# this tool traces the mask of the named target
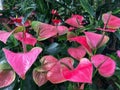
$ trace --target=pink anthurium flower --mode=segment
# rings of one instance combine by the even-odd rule
[[[105,13],[104,15],[103,13],[102,19],[104,23],[104,27],[106,24],[106,27],[104,28],[96,28],[99,30],[110,32],[115,32],[119,27],[120,29],[120,18],[110,14],[111,13]]]
[[[76,48],[69,48],[68,51],[69,54],[76,59],[79,60],[85,56],[86,54],[86,49],[85,51],[84,47],[80,46]]]
[[[48,80],[47,79],[47,75],[46,77],[47,72],[42,68],[38,67],[39,68],[35,68],[33,71],[33,79],[35,82],[39,87],[45,84]]]
[[[56,29],[57,27],[57,31],[59,35],[62,35],[67,33],[68,32],[68,28],[65,26],[57,26]]]
[[[14,31],[8,32],[4,31],[0,31],[0,41],[1,41],[6,44],[7,40],[13,32]]]
[[[82,23],[83,25],[82,21],[84,20],[84,17],[80,15],[71,15],[73,16],[65,21],[65,22],[70,25],[78,28],[81,27],[83,27]]]
[[[93,32],[85,32],[86,39],[88,44],[92,49],[96,49],[96,48],[100,47],[106,43],[107,43],[107,42],[109,39],[109,37],[105,35],[104,37],[102,34],[97,34]]]
[[[37,39],[32,36],[31,34],[27,33],[25,33],[25,37],[23,37],[23,32],[17,32],[19,33],[15,33],[14,35],[17,40],[19,40],[24,43],[27,44],[34,46],[36,44],[37,40]]]
[[[12,83],[13,83],[14,79],[15,81],[15,76],[16,76],[14,71],[12,70],[0,70],[0,88],[2,88],[8,86]]]
[[[116,66],[115,61],[110,58],[110,57],[100,54],[96,55],[95,55],[91,57],[91,60],[94,65],[98,70],[98,71],[100,74],[101,75],[104,77],[109,77],[113,75],[115,71]]]
[[[55,27],[56,26],[48,25],[50,24],[41,23],[40,26],[39,36],[38,39],[40,40],[44,40],[54,36],[57,35],[57,31]]]
[[[30,21],[28,20],[24,22],[24,17],[20,16],[22,17],[18,17],[16,18],[10,17],[13,22],[16,26],[23,26],[27,27],[30,26]]]
[[[58,61],[51,69],[47,74],[47,78],[50,82],[55,83],[61,83],[65,81],[66,81],[66,80],[63,75],[61,71],[62,68],[64,68],[60,66],[63,64],[67,66],[72,69],[73,69],[73,60],[71,58],[67,57],[65,58],[63,58]],[[65,68],[66,68],[66,67],[65,66]]]
[[[85,36],[77,36],[69,39],[71,40],[69,41],[75,41],[83,46],[90,55],[92,54],[92,51],[89,45],[88,44]]]
[[[8,62],[16,73],[23,79],[25,79],[25,75],[26,73],[35,61],[38,55],[41,53],[42,49],[43,48],[35,47],[30,51],[25,53],[15,53],[11,51],[4,48],[3,49],[4,52],[7,60]]]
[[[110,28],[110,29],[117,29],[120,28],[120,18],[117,17],[113,15],[110,15],[109,13],[105,13],[105,14],[103,14],[102,19],[105,25],[107,23],[107,28]],[[107,23],[108,18],[109,18],[109,20],[108,23]],[[110,18],[109,18],[110,17]]]
[[[120,59],[120,49],[119,51],[118,49],[117,54],[119,57]]]
[[[47,55],[45,56],[40,59],[40,61],[42,64],[43,66],[41,67],[47,71],[49,71],[58,61],[56,58],[51,55]]]
[[[86,58],[82,58],[80,61],[80,62],[76,68],[72,70],[71,70],[67,68],[63,68],[62,71],[64,78],[69,81],[75,82],[88,83],[92,83],[92,77],[93,67],[91,62]]]

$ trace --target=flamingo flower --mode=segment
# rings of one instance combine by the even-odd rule
[[[91,60],[94,65],[98,70],[98,72],[99,72],[101,76],[105,77],[109,77],[113,75],[115,71],[116,65],[114,60],[107,56],[100,54],[96,55],[95,55],[91,57]]]
[[[65,22],[70,25],[78,28],[81,27],[83,27],[83,23],[82,22],[84,19],[84,17],[80,15],[74,14],[76,15],[72,15],[72,17],[67,19]]]
[[[73,67],[73,63],[74,63],[72,58],[68,57],[63,58],[59,60],[58,60],[52,56],[50,55],[46,55],[48,56],[43,56],[45,57],[41,58],[40,62],[42,63],[42,71],[40,68],[38,69],[39,73],[37,77],[39,77],[37,78],[35,76],[35,74],[33,74],[33,78],[36,78],[36,79],[34,79],[36,83],[36,84],[41,85],[43,85],[42,81],[43,82],[43,80],[45,84],[46,82],[48,80],[53,83],[55,84],[57,83],[61,83],[68,80],[68,81],[77,82],[92,83],[92,75],[93,69],[92,64],[88,59],[84,58],[81,59],[79,65],[75,68]],[[44,70],[44,73],[46,70],[46,74],[45,72],[44,75],[39,72],[43,71]],[[40,83],[40,80],[41,82],[42,80],[41,84],[37,84]],[[40,79],[37,79],[39,78],[40,76]],[[34,71],[33,73],[35,73]],[[42,77],[44,78],[41,78]],[[46,79],[47,77],[47,80]]]
[[[67,68],[63,68],[62,71],[64,78],[69,81],[76,82],[88,83],[92,83],[92,77],[93,67],[91,62],[86,58],[82,58],[80,61],[80,62],[76,68],[71,70]]]
[[[14,36],[16,39],[24,43],[24,44],[28,44],[34,46],[36,44],[37,40],[37,39],[32,36],[31,34],[27,33],[25,33],[25,37],[23,37],[23,32],[17,32],[19,33],[15,33]]]
[[[102,19],[104,23],[104,25],[106,25],[105,29],[99,28],[96,29],[101,30],[109,32],[115,32],[119,27],[120,29],[120,18],[110,14],[111,13],[105,13],[104,15],[103,13]]]
[[[12,70],[0,70],[0,88],[1,88],[5,87],[9,85],[15,80],[15,76],[16,76],[14,71]]]
[[[4,52],[7,60],[8,62],[16,73],[23,79],[25,79],[25,75],[26,73],[35,61],[36,60],[38,55],[41,53],[42,49],[43,48],[35,47],[33,49],[28,52],[24,53],[15,53],[11,51],[4,48],[3,49]]]
[[[120,49],[119,51],[118,49],[117,54],[119,57],[120,59]]]
[[[37,21],[33,21],[32,24],[33,29],[37,32],[39,36],[38,37],[39,42],[40,41],[45,40],[52,37],[56,36],[57,34],[61,35],[65,34],[68,30],[68,28],[64,26],[54,26],[49,24],[43,23]]]
[[[78,60],[79,60],[85,56],[86,55],[86,51],[83,46],[78,46],[80,47],[74,48],[73,47],[68,49],[68,53],[73,57]]]
[[[14,31],[8,32],[4,31],[0,31],[0,41],[1,41],[6,44],[7,40],[13,32]]]
[[[104,37],[103,35],[92,32],[85,32],[85,36],[78,36],[68,39],[71,41],[75,41],[81,44],[86,50],[89,54],[92,54],[92,48],[93,50],[100,47],[106,43],[107,43],[107,42],[109,39],[109,37],[105,35]]]
[[[30,20],[24,21],[24,17],[20,16],[22,17],[13,18],[12,16],[11,19],[16,26],[23,26],[27,27],[31,25],[29,24],[32,22],[28,21]]]

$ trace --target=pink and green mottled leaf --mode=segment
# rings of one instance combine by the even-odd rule
[[[14,71],[12,70],[0,70],[0,88],[2,88],[8,86],[14,82],[12,81],[14,81],[16,76]]]
[[[109,77],[113,75],[115,71],[116,65],[115,61],[109,57],[101,54],[96,55],[92,56],[91,60],[94,65],[98,70],[98,72],[99,72],[101,76],[105,77]]]
[[[61,73],[62,66],[63,64],[68,66],[69,68],[73,68],[73,60],[71,58],[67,57],[65,58],[63,58],[59,60],[60,61],[56,63],[47,74],[47,78],[50,82],[55,83],[61,83],[65,81],[67,80],[63,77],[62,71]]]
[[[119,51],[118,49],[117,54],[120,59],[120,50]]]
[[[8,32],[4,31],[0,31],[0,41],[1,41],[6,44],[7,40],[13,32],[14,31]]]
[[[85,32],[86,39],[88,44],[92,49],[96,49],[96,48],[100,47],[106,43],[107,43],[107,42],[109,39],[109,37],[105,35],[104,37],[102,34],[98,34],[91,32]]]
[[[25,37],[23,37],[23,32],[17,32],[19,33],[15,33],[14,35],[16,39],[26,44],[28,44],[34,46],[36,44],[37,40],[37,39],[30,34],[29,33],[25,33]]]
[[[104,15],[103,13],[102,19],[105,25],[107,22],[107,27],[107,28],[116,29],[120,28],[120,18],[113,15],[108,14],[110,13],[105,13]],[[109,19],[108,24],[107,21],[108,19]]]
[[[15,53],[11,51],[4,48],[3,49],[4,52],[7,60],[8,62],[16,73],[23,79],[25,79],[25,75],[26,73],[35,61],[36,60],[38,55],[41,53],[42,49],[43,48],[36,47],[34,48],[30,51],[25,53]]]
[[[86,50],[81,46],[80,46],[76,48],[69,48],[68,51],[69,54],[76,59],[79,60],[85,56],[86,54]]]
[[[82,24],[83,19],[84,21],[84,17],[80,15],[72,15],[72,17],[67,19],[65,22],[70,25],[76,27],[83,27]]]
[[[41,41],[47,39],[56,35],[57,35],[57,31],[56,27],[48,24],[42,23],[39,25],[39,33],[38,40]]]
[[[33,79],[34,81],[39,87],[45,84],[48,80],[47,81],[46,71],[43,69],[39,67],[40,68],[35,68],[33,71]]]
[[[62,71],[63,75],[66,80],[74,82],[87,83],[92,83],[92,78],[93,68],[92,64],[88,59],[84,58],[83,57],[80,61],[80,62],[76,68],[72,70],[71,70],[67,68],[63,68]]]
[[[58,61],[56,58],[51,55],[47,55],[43,57],[40,59],[41,64],[42,62],[43,67],[41,68],[43,68],[47,71],[51,69]]]

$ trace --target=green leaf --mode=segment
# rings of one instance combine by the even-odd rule
[[[6,62],[1,63],[0,61],[0,70],[11,69],[10,65]]]
[[[120,83],[119,85],[116,81],[115,84],[118,88],[119,90],[120,88]]]
[[[24,31],[25,27],[23,26],[19,26],[14,29],[14,33],[16,33]]]
[[[31,25],[34,30],[38,35],[39,32],[39,27],[41,23],[42,22],[37,21],[33,21]]]
[[[88,0],[79,0],[83,8],[90,14],[92,18],[95,16],[94,10],[90,4],[89,4]]]

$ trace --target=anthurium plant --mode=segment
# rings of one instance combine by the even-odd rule
[[[98,90],[120,90],[120,81],[119,83],[120,77],[120,42],[120,16],[114,15],[114,12],[108,11],[104,13],[103,12],[97,21],[94,15],[94,14],[90,12],[91,8],[86,7],[90,5],[87,1],[81,0],[79,4],[84,7],[82,8],[87,10],[88,16],[83,13],[79,14],[73,13],[68,17],[64,18],[59,11],[53,8],[49,12],[51,15],[50,22],[46,22],[39,20],[37,20],[30,17],[34,17],[38,13],[32,11],[26,19],[24,16],[16,17],[9,17],[8,23],[2,20],[2,24],[4,27],[0,32],[0,39],[1,49],[2,57],[0,57],[0,88],[4,90],[7,88],[11,90],[48,90]],[[119,38],[117,39],[119,47],[113,51],[115,42],[111,39],[112,34]],[[93,25],[97,22],[96,26]],[[49,4],[51,2],[48,0]],[[88,20],[87,17],[90,17]],[[84,4],[87,6],[82,5]],[[55,1],[60,2],[61,1]]]

